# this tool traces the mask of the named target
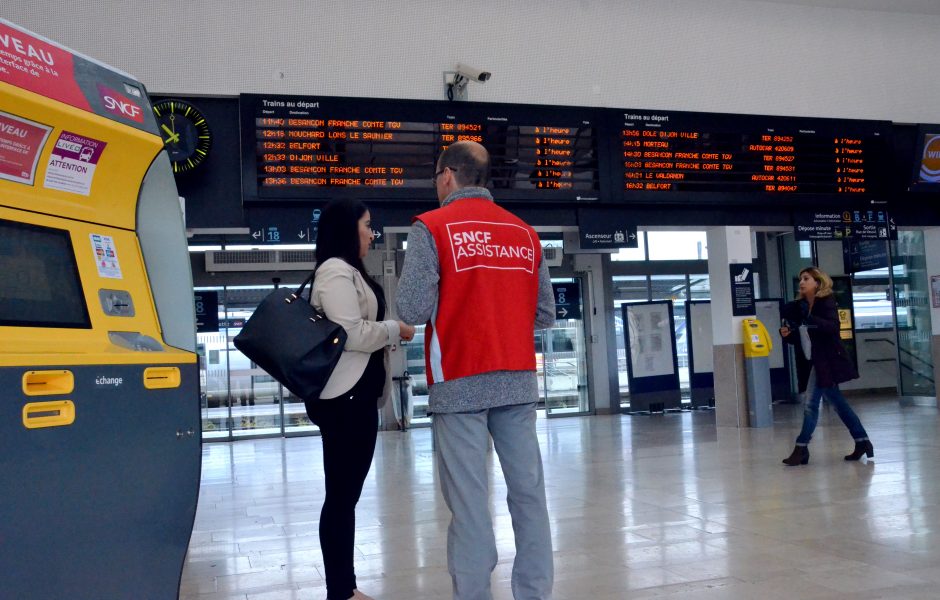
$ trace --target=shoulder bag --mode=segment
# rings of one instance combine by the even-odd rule
[[[233,341],[235,347],[298,397],[304,400],[317,400],[341,356],[347,337],[346,332],[342,326],[331,321],[317,311],[303,295],[304,288],[314,279],[316,273],[312,273],[294,292],[287,288],[276,289],[261,302]]]

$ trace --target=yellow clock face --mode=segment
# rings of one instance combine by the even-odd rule
[[[194,106],[186,101],[167,99],[154,103],[153,108],[158,126],[175,173],[182,173],[190,171],[195,168],[207,158],[211,145],[211,134],[208,123],[202,113]]]

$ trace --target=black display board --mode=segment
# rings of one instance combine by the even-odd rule
[[[243,200],[247,202],[324,199],[349,196],[367,200],[436,201],[432,179],[441,150],[460,139],[481,142],[490,152],[492,164],[490,188],[501,201],[590,202],[601,199],[601,170],[598,148],[598,127],[602,113],[599,109],[500,104],[243,94],[240,98]]]
[[[753,203],[766,202],[767,195],[786,196],[788,203],[799,202],[801,197],[872,198],[886,193],[886,177],[882,170],[890,151],[890,126],[889,122],[621,109],[611,115],[611,151],[614,156],[611,176],[612,198],[615,202],[718,202]]]

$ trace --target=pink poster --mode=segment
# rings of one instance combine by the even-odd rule
[[[39,156],[51,131],[50,127],[21,118],[4,112],[0,112],[0,178],[30,185],[33,184]]]

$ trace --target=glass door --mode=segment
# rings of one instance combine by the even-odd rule
[[[582,278],[552,278],[556,302],[556,320],[554,328],[535,332],[536,364],[539,381],[539,389],[548,417],[586,414],[590,411],[587,380],[587,356],[583,316],[584,302]]]
[[[649,281],[647,275],[634,275],[630,276],[613,276],[613,285],[615,334],[617,346],[617,373],[619,388],[619,404],[621,409],[629,408],[629,375],[624,334],[624,326],[621,307],[624,303],[637,302],[645,302],[649,300]]]
[[[927,273],[923,231],[900,231],[896,242],[891,242],[893,284],[897,331],[897,342],[900,395],[908,398],[929,397],[935,403],[936,385],[933,376],[933,359],[931,349],[931,327],[929,278]]]
[[[281,435],[281,396],[280,385],[268,374],[236,349],[232,341],[263,298],[273,290],[273,286],[263,286],[251,287],[234,286],[226,288],[226,346],[229,370],[228,393],[230,412],[231,436],[236,437]]]
[[[200,405],[202,436],[205,440],[229,438],[228,373],[228,354],[226,350],[224,327],[224,290],[220,287],[197,288],[195,292],[209,292],[203,295],[205,301],[214,296],[216,300],[215,305],[201,307],[206,314],[216,311],[218,326],[208,331],[197,331],[197,352],[199,359],[200,387]]]
[[[687,277],[684,273],[680,275],[651,275],[651,300],[667,300],[673,303],[673,312],[680,387],[684,403],[688,403],[690,391],[688,350],[689,340],[686,324],[686,302],[689,298]]]
[[[232,286],[223,288],[199,288],[216,292],[218,296],[218,331],[196,333],[200,367],[201,406],[203,438],[207,440],[226,440],[249,437],[307,435],[318,431],[307,416],[303,401],[284,388],[262,369],[245,357],[233,344],[233,340],[262,299],[273,290],[273,286]],[[287,285],[297,286],[298,282]]]

